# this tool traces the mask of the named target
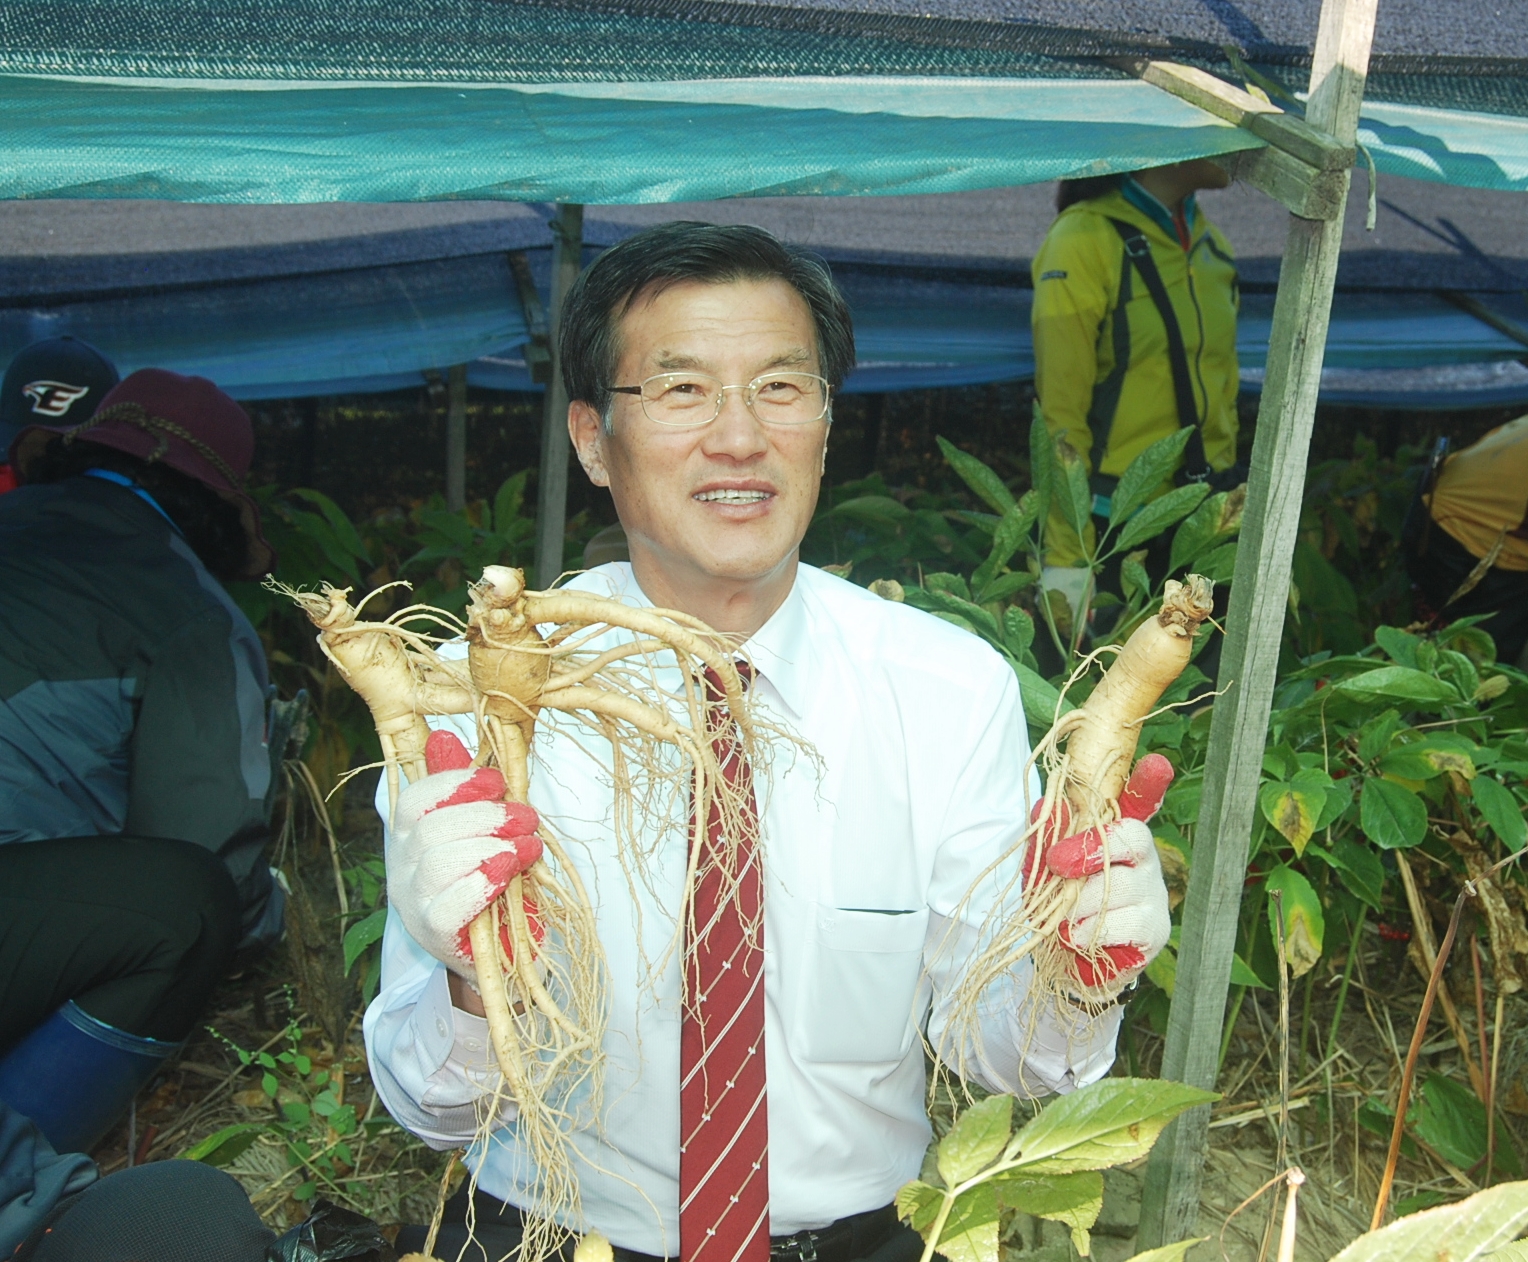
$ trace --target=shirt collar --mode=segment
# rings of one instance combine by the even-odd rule
[[[810,687],[809,664],[805,657],[808,644],[808,613],[802,589],[806,567],[798,564],[791,590],[781,605],[743,647],[756,669],[772,686],[796,719],[804,717]]]
[[[1152,219],[1174,241],[1178,241],[1178,231],[1169,208],[1130,176],[1126,176],[1121,183],[1121,193],[1130,204]],[[1191,240],[1198,232],[1198,218],[1196,194],[1190,193],[1185,199],[1183,209],[1184,218]]]
[[[806,658],[809,616],[803,591],[803,581],[808,567],[798,564],[791,590],[782,604],[765,623],[741,648],[759,675],[768,681],[795,718],[803,718],[810,693],[810,665]],[[652,603],[638,583],[629,562],[619,562],[590,572],[586,580],[575,579],[572,585],[593,587],[595,577],[609,595],[641,607],[652,607]]]

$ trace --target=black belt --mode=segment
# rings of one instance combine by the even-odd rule
[[[871,1262],[917,1262],[923,1246],[916,1233],[900,1224],[893,1205],[848,1216],[819,1229],[770,1238],[771,1262],[856,1262],[877,1255]],[[524,1215],[520,1209],[479,1190],[469,1199],[466,1183],[448,1203],[437,1255],[450,1258],[466,1243],[465,1216],[470,1199],[477,1208],[476,1246],[466,1250],[465,1262],[491,1262],[511,1255],[520,1245]],[[667,1262],[659,1258],[614,1245],[614,1262]],[[423,1245],[424,1229],[407,1227],[399,1234],[398,1247],[418,1250]],[[560,1252],[563,1259],[571,1259],[571,1242]]]
[[[888,1205],[882,1208],[842,1218],[820,1229],[801,1231],[788,1236],[771,1237],[770,1249],[771,1262],[849,1262],[866,1257],[880,1247],[898,1226],[898,1218],[894,1206]]]
[[[899,1221],[893,1205],[848,1216],[816,1230],[805,1230],[785,1236],[771,1236],[770,1241],[770,1262],[857,1262],[868,1257],[887,1242],[899,1229]],[[615,1246],[613,1252],[616,1262],[665,1262],[665,1260]]]

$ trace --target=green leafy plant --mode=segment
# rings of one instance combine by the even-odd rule
[[[1510,1243],[1528,1226],[1528,1183],[1514,1182],[1481,1191],[1461,1201],[1405,1216],[1382,1228],[1360,1236],[1336,1255],[1332,1262],[1438,1262],[1446,1257],[1450,1262],[1470,1262],[1483,1258],[1494,1258],[1501,1262],[1522,1262],[1524,1246]]]
[[[900,598],[980,636],[1009,661],[1019,678],[1028,719],[1041,732],[1071,704],[1061,698],[1060,685],[1093,647],[1089,629],[1094,611],[1113,611],[1098,642],[1119,642],[1159,606],[1166,579],[1194,570],[1220,582],[1230,578],[1243,496],[1238,492],[1212,494],[1198,483],[1152,497],[1178,461],[1185,438],[1176,434],[1149,447],[1126,470],[1112,499],[1109,521],[1098,532],[1083,531],[1091,519],[1093,501],[1081,463],[1064,460],[1042,420],[1036,415],[1029,435],[1033,487],[1016,497],[991,467],[941,438],[938,442],[949,464],[991,513],[946,511],[945,515],[971,527],[947,553],[978,557],[968,573],[943,570],[919,573],[917,581],[900,585]],[[1038,582],[1052,542],[1051,502],[1060,504],[1070,530],[1090,536],[1086,564],[1090,580],[1077,617],[1059,593],[1043,593]],[[1205,675],[1191,667],[1162,700],[1169,708],[1204,690]],[[1143,728],[1142,752],[1148,752],[1161,734],[1181,731],[1184,721],[1169,710]],[[1148,546],[1172,531],[1167,564],[1148,573]],[[1075,699],[1084,698],[1100,672],[1073,685]],[[1037,634],[1048,642],[1049,677],[1043,672]],[[1101,589],[1117,561],[1118,592]]]
[[[279,1051],[249,1050],[224,1039],[241,1064],[259,1074],[259,1088],[269,1103],[269,1115],[261,1120],[230,1125],[210,1135],[182,1154],[184,1158],[227,1167],[264,1135],[283,1146],[289,1171],[286,1181],[297,1180],[288,1193],[294,1201],[306,1202],[320,1192],[341,1203],[364,1206],[371,1196],[366,1180],[355,1177],[368,1141],[397,1126],[387,1117],[358,1116],[354,1105],[343,1100],[344,1078],[339,1064],[328,1068],[317,1066],[302,1047],[302,1030],[293,1022],[284,1033],[286,1047]]]
[[[372,854],[344,873],[351,890],[351,910],[357,916],[344,930],[342,940],[344,970],[347,976],[360,964],[360,987],[363,1006],[373,999],[379,987],[381,943],[386,922],[386,877],[384,860]]]
[[[921,1178],[903,1186],[896,1198],[897,1213],[925,1239],[924,1262],[937,1251],[953,1262],[997,1262],[1002,1213],[1015,1210],[1066,1224],[1081,1255],[1090,1254],[1089,1232],[1103,1208],[1103,1170],[1145,1156],[1167,1123],[1185,1110],[1219,1097],[1175,1082],[1109,1078],[1052,1101],[1015,1132],[1013,1096],[992,1096],[966,1109],[939,1143]]]
[[[1259,789],[1227,1034],[1244,995],[1276,978],[1275,942],[1284,939],[1292,974],[1310,990],[1322,960],[1346,956],[1330,1032],[1314,1046],[1333,1046],[1362,933],[1376,920],[1404,924],[1414,913],[1397,877],[1408,850],[1426,858],[1417,878],[1450,900],[1462,880],[1528,841],[1528,677],[1495,662],[1494,645],[1475,619],[1437,629],[1366,623],[1358,614],[1400,608],[1396,539],[1412,487],[1401,459],[1387,463],[1361,442],[1353,461],[1328,462],[1313,473],[1302,530],[1306,583],[1296,583]],[[943,505],[937,513],[945,560],[901,569],[898,588],[877,587],[982,638],[1009,661],[1019,678],[1031,728],[1043,730],[1074,701],[1084,700],[1096,674],[1076,680],[1063,700],[1059,685],[1094,644],[1122,640],[1159,598],[1163,581],[1191,567],[1225,581],[1233,570],[1241,497],[1189,486],[1161,492],[1183,442],[1176,434],[1144,452],[1118,482],[1107,519],[1095,518],[1087,479],[1037,422],[1031,429],[1029,489],[1009,487],[990,466],[941,439],[941,449],[980,509]],[[1178,776],[1153,827],[1169,878],[1181,890],[1192,858],[1210,716],[1210,680],[1191,665],[1164,700],[1170,707],[1143,725],[1139,751],[1166,753]],[[1484,1106],[1462,1085],[1440,1076],[1407,1116],[1412,1137],[1431,1152],[1485,1158]],[[1511,990],[1523,971],[1513,945],[1527,939],[1525,889],[1515,872],[1504,874],[1482,921],[1493,969]],[[1057,517],[1084,540],[1089,592],[1077,621],[1058,593],[1047,597],[1038,581]],[[1131,1003],[1162,1032],[1176,971],[1171,943]],[[1309,1001],[1303,1004],[1296,1049],[1301,1062],[1312,1044]],[[1324,565],[1346,586],[1334,604],[1314,575]],[[1505,1142],[1495,1160],[1501,1173],[1514,1173],[1517,1159]],[[1334,568],[1371,564],[1384,572],[1347,579]],[[883,566],[898,540],[883,534],[875,543]],[[1462,1090],[1475,1102],[1472,1108],[1442,1107]],[[1298,655],[1304,645],[1349,644],[1341,654],[1324,647]]]

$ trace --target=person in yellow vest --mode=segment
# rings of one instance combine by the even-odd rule
[[[1062,181],[1057,195],[1058,215],[1032,265],[1034,292],[1032,316],[1038,402],[1051,433],[1068,444],[1089,470],[1096,514],[1107,518],[1111,493],[1121,473],[1147,447],[1184,426],[1194,426],[1178,475],[1228,489],[1245,480],[1236,460],[1238,434],[1236,324],[1239,302],[1237,272],[1229,243],[1196,205],[1196,190],[1227,187],[1228,173],[1206,158],[1114,176]],[[1065,592],[1075,611],[1081,605],[1089,575],[1080,543],[1053,506],[1045,586]]]
[[[1473,615],[1492,614],[1480,627],[1494,638],[1499,662],[1518,663],[1528,642],[1528,418],[1527,414],[1497,428],[1476,443],[1444,460],[1441,448],[1431,469],[1424,472],[1422,492],[1407,520],[1403,536],[1408,567],[1425,615],[1449,621]]]

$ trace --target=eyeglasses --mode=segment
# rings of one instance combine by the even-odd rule
[[[710,375],[694,373],[665,373],[649,377],[637,386],[611,387],[612,392],[639,396],[644,414],[656,424],[692,428],[707,425],[720,414],[727,391],[741,390],[748,410],[762,423],[779,426],[800,426],[823,419],[830,407],[830,387],[824,378],[810,373],[774,372],[761,375],[745,385],[728,385]]]

